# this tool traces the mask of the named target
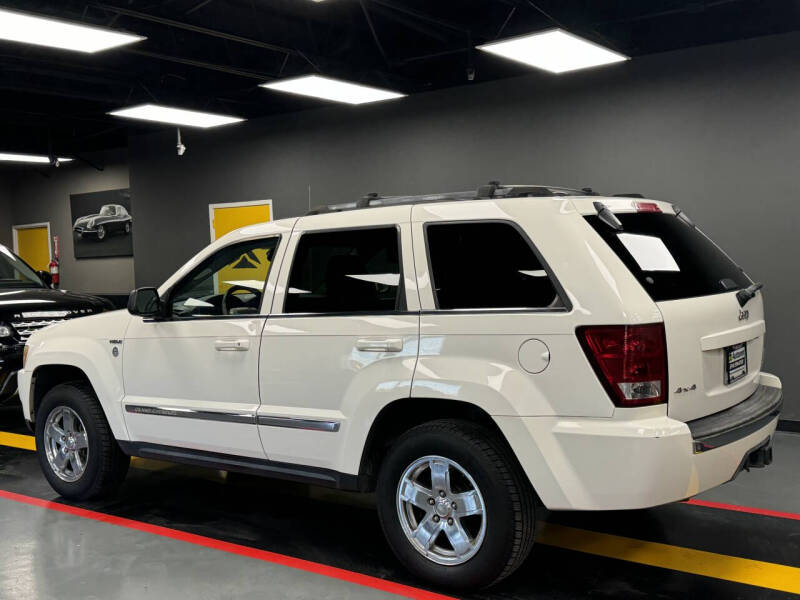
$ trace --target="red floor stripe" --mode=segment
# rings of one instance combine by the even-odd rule
[[[114,525],[196,545],[321,575],[415,600],[456,600],[455,598],[339,568],[203,536],[72,506],[2,490],[0,490],[0,498]]]
[[[734,505],[695,499],[690,499],[685,501],[686,504],[705,507],[752,514],[800,521],[800,514],[791,513],[758,508]]]

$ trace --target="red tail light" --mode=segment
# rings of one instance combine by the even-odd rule
[[[665,333],[663,323],[639,325],[586,326],[577,328],[578,338],[588,358],[601,382],[609,393],[614,404],[620,407],[634,407],[658,404],[666,402],[667,394],[667,363]]]

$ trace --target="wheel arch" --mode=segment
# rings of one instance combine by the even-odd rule
[[[35,423],[37,411],[45,394],[60,384],[74,381],[87,383],[96,395],[107,420],[116,439],[127,440],[128,436],[120,408],[114,411],[114,400],[121,397],[121,390],[115,389],[121,382],[111,381],[102,381],[97,365],[91,362],[84,364],[79,360],[58,360],[37,365],[32,369],[27,400],[30,422]]]
[[[481,407],[466,401],[432,398],[407,397],[393,401],[382,408],[373,420],[366,438],[359,466],[359,477],[360,487],[365,491],[374,491],[380,465],[393,442],[404,433],[414,427],[429,422],[441,419],[459,419],[483,426],[496,435],[507,447],[516,467],[524,472],[503,432],[494,419]]]

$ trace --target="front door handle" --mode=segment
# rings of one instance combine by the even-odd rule
[[[249,350],[250,344],[248,339],[242,339],[230,340],[220,339],[215,341],[215,349],[218,351],[245,351]]]
[[[356,349],[360,351],[373,352],[400,352],[403,348],[403,342],[402,338],[362,338],[357,340],[356,345]]]

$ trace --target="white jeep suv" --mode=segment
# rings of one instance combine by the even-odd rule
[[[733,479],[743,468],[767,465],[782,399],[780,379],[761,371],[766,326],[760,288],[677,208],[665,202],[540,186],[503,186],[495,182],[474,192],[420,197],[367,197],[356,203],[328,206],[309,215],[241,228],[208,246],[159,287],[135,290],[125,311],[72,320],[32,335],[18,385],[25,416],[35,431],[41,467],[55,491],[68,498],[85,499],[114,491],[123,479],[132,454],[361,491],[375,490],[380,520],[391,547],[406,568],[438,585],[466,588],[489,585],[512,573],[527,557],[533,541],[535,505],[560,510],[634,509],[678,501]]]

